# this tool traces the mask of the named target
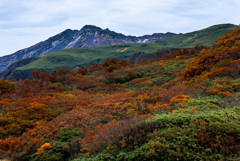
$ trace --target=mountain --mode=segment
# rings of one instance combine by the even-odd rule
[[[126,36],[122,34],[111,31],[108,29],[104,30],[98,27],[90,25],[86,25],[80,30],[74,30],[68,29],[59,34],[52,37],[46,40],[36,44],[30,47],[16,52],[10,55],[6,56],[0,58],[0,72],[5,70],[9,66],[13,63],[19,60],[26,58],[41,56],[60,50],[65,49],[76,48],[87,47],[107,45],[121,44],[132,43],[145,43],[177,35],[173,33],[156,33],[152,35],[147,35],[139,37],[133,36]]]
[[[150,43],[138,44],[123,44],[119,45],[103,46],[63,50],[54,52],[50,54],[29,60],[22,60],[13,64],[5,71],[1,73],[1,79],[15,80],[29,78],[31,77],[31,72],[36,69],[42,71],[50,72],[60,67],[64,67],[69,69],[73,69],[79,66],[87,67],[90,63],[102,63],[106,60],[114,57],[121,60],[126,59],[130,60],[133,63],[142,59],[149,59],[169,52],[177,48],[191,48],[197,45],[204,45],[209,46],[213,44],[220,37],[226,33],[238,27],[236,25],[228,24],[222,24],[213,26],[197,31],[179,35],[172,37],[160,40],[155,41]]]
[[[49,74],[45,72],[34,72],[34,79],[15,82],[0,80],[0,160],[15,161],[135,161],[163,161],[206,160],[221,161],[239,161],[240,154],[240,27],[219,38],[212,46],[198,46],[188,49],[179,49],[168,54],[150,60],[146,60],[133,64],[126,60],[108,59],[101,65],[93,65],[88,68],[78,68],[71,70],[61,68]],[[192,34],[201,34],[197,32]]]

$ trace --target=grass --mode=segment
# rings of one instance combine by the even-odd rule
[[[184,34],[175,36],[170,38],[168,38],[161,40],[155,41],[156,44],[160,46],[176,47],[181,48],[192,48],[196,46],[197,45],[202,45],[211,46],[217,39],[225,34],[225,33],[230,31],[236,29],[236,26],[234,25],[229,24],[226,24],[222,25],[218,25],[212,26],[202,30],[197,31]]]
[[[170,52],[171,48],[191,48],[197,45],[204,45],[209,46],[213,44],[217,39],[226,33],[236,28],[237,26],[229,24],[224,24],[222,25],[217,25],[201,30],[189,33],[183,34],[149,43],[143,44],[128,44],[105,46],[94,47],[71,49],[63,50],[59,51],[40,57],[28,64],[20,67],[15,68],[15,74],[25,72],[29,72],[33,69],[50,72],[60,67],[64,67],[70,69],[72,69],[77,66],[83,66],[87,67],[90,63],[103,63],[107,59],[115,57],[122,60],[125,59],[129,59],[136,54],[141,53],[145,59],[154,58],[155,56]],[[126,48],[129,48],[122,52],[118,52],[119,48],[122,50]]]

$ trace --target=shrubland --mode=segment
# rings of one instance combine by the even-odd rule
[[[119,60],[115,58],[107,60],[102,64],[91,64],[88,68],[82,67],[72,70],[60,68],[49,73],[34,71],[32,80],[22,80],[15,82],[0,80],[0,87],[0,158],[18,160],[103,160],[235,160],[240,159],[240,28],[228,33],[222,37],[211,47],[199,46],[189,49],[179,49],[168,54],[160,56],[150,60],[143,60],[134,64],[126,60]]]

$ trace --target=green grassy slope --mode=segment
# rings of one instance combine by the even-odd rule
[[[121,45],[107,46],[95,47],[87,48],[71,49],[59,51],[42,57],[40,57],[35,61],[27,65],[26,65],[16,69],[19,70],[26,70],[34,68],[37,69],[49,71],[55,69],[60,66],[63,67],[69,68],[73,68],[78,65],[79,66],[87,66],[91,63],[103,63],[103,61],[110,58],[115,57],[118,59],[127,59],[129,58],[134,54],[142,52],[146,57],[152,57],[155,55],[158,48],[155,44],[130,44],[128,45]],[[115,52],[118,50],[125,50],[123,49],[128,48],[126,51],[122,52]],[[167,52],[171,51],[165,48],[161,50]]]
[[[159,46],[164,46],[182,48],[192,48],[196,46],[197,45],[202,45],[211,46],[217,39],[225,34],[225,33],[230,31],[236,29],[236,26],[231,24],[223,24],[221,25],[217,25],[209,27],[205,29],[200,30],[193,32],[175,36],[170,38],[168,38],[161,40],[155,41],[155,44]]]
[[[181,34],[173,37],[160,40],[151,43],[141,44],[127,44],[107,46],[103,46],[86,48],[70,49],[58,51],[41,57],[30,63],[21,67],[19,67],[13,70],[13,73],[28,73],[34,69],[36,69],[49,72],[56,69],[58,67],[63,67],[71,69],[77,66],[87,66],[91,63],[101,63],[105,60],[115,57],[118,59],[128,59],[135,54],[140,53],[144,56],[145,59],[154,57],[163,53],[168,53],[170,50],[170,48],[191,48],[197,45],[205,45],[210,46],[220,37],[231,30],[236,29],[237,25],[227,24],[213,26],[197,31],[185,34]]]

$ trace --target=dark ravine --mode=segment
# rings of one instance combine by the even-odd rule
[[[68,29],[44,41],[38,43],[28,48],[20,50],[10,55],[0,57],[0,72],[4,71],[5,69],[13,63],[19,60],[32,57],[42,56],[59,50],[66,49],[74,48],[89,47],[107,45],[123,44],[130,43],[145,43],[150,42],[161,39],[177,35],[178,34],[168,32],[164,34],[165,33],[156,33],[151,35],[147,35],[139,37],[133,36],[126,36],[122,34],[106,29],[104,30],[98,27],[90,25],[86,25],[80,30],[74,30]]]

